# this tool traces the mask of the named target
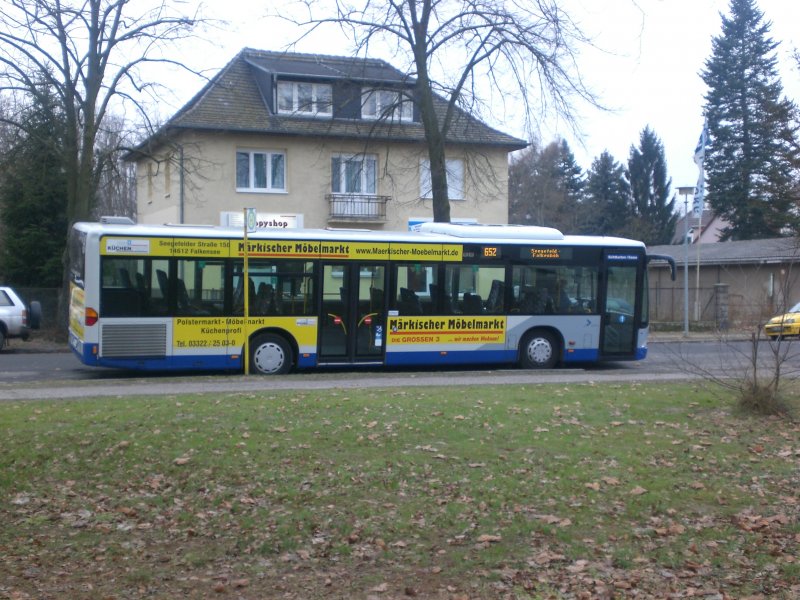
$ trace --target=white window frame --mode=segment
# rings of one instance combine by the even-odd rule
[[[413,122],[413,103],[408,96],[399,91],[379,88],[363,88],[361,98],[361,115],[363,120],[387,120],[409,122]]]
[[[339,154],[333,154],[331,158],[331,193],[335,195],[352,195],[377,196],[378,182],[378,156],[374,154],[351,154],[341,153]],[[348,181],[347,164],[357,162],[363,163],[360,170],[360,191],[346,190]],[[335,163],[337,158],[339,162],[339,172],[338,176],[339,190],[334,187],[335,175],[334,177]],[[368,161],[372,163],[371,169],[364,166]],[[367,180],[371,172],[372,176],[372,181]]]
[[[287,167],[286,152],[274,150],[241,148],[237,148],[235,155],[234,167],[235,183],[237,192],[257,193],[287,193]],[[256,187],[256,164],[257,156],[265,156],[265,187]],[[239,161],[240,155],[247,155],[248,159],[248,186],[240,186],[239,175]],[[273,171],[274,157],[281,157],[283,170],[282,177],[282,187],[275,186],[273,185],[275,178]]]
[[[448,196],[449,200],[461,201],[465,199],[465,163],[464,159],[458,158],[446,159],[446,165],[448,189]],[[432,199],[432,186],[430,168],[430,161],[427,159],[421,159],[420,164],[420,197],[423,199]]]
[[[298,116],[328,117],[332,116],[332,84],[294,81],[278,81],[276,92],[276,108],[278,113]],[[283,94],[290,87],[293,101],[291,108],[281,105]],[[301,103],[301,89],[305,86],[310,86],[311,90],[310,103]]]

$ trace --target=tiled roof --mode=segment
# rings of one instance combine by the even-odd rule
[[[356,81],[407,83],[413,83],[413,79],[405,75],[384,61],[375,59],[355,59],[348,57],[270,52],[245,49],[246,59],[268,72],[291,76],[304,76],[316,79],[346,79]]]
[[[318,80],[329,78],[359,82],[372,82],[387,85],[413,85],[413,80],[383,61],[372,59],[269,52],[245,48],[229,63],[193,98],[169,120],[159,133],[143,143],[139,148],[146,146],[170,129],[199,129],[220,131],[265,133],[275,135],[326,137],[419,143],[425,139],[422,123],[394,123],[338,118],[317,118],[271,113],[259,87],[258,76],[278,75],[303,77]],[[447,142],[475,145],[499,146],[512,150],[524,148],[528,143],[494,129],[463,111],[459,110],[447,136]],[[442,117],[447,105],[442,98],[436,97],[437,109]]]
[[[704,266],[734,264],[760,264],[796,261],[800,259],[800,241],[796,238],[772,238],[766,239],[690,244],[688,248],[690,265],[696,264],[699,250],[700,264]],[[678,264],[683,264],[686,250],[683,245],[661,245],[648,247],[648,253],[672,256]]]

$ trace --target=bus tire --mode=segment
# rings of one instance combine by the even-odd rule
[[[250,358],[251,372],[264,375],[272,375],[289,373],[293,365],[293,354],[290,344],[280,335],[265,333],[254,338],[250,345]]]
[[[554,334],[544,329],[536,329],[525,334],[520,345],[520,363],[523,368],[530,369],[550,369],[556,366],[559,361],[560,351],[560,346]]]

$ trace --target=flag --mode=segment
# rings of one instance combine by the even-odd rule
[[[705,191],[704,172],[701,168],[694,194],[692,210],[693,210],[693,216],[699,218],[701,217],[704,209],[704,197]]]
[[[704,174],[704,165],[703,167],[708,136],[708,127],[706,118],[694,153],[694,161],[699,169],[699,175],[693,200],[693,217],[701,218],[704,208],[705,183]]]
[[[708,133],[708,129],[707,120],[705,120],[699,139],[694,152],[694,161],[702,170],[702,165],[704,161],[705,154],[705,150],[707,143]]]

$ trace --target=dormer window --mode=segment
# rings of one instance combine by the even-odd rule
[[[332,86],[328,84],[305,82],[281,81],[277,85],[278,113],[314,116],[332,116]]]
[[[407,96],[396,90],[377,89],[365,88],[362,92],[362,107],[361,114],[363,119],[370,120],[376,120],[413,121],[413,103]]]

